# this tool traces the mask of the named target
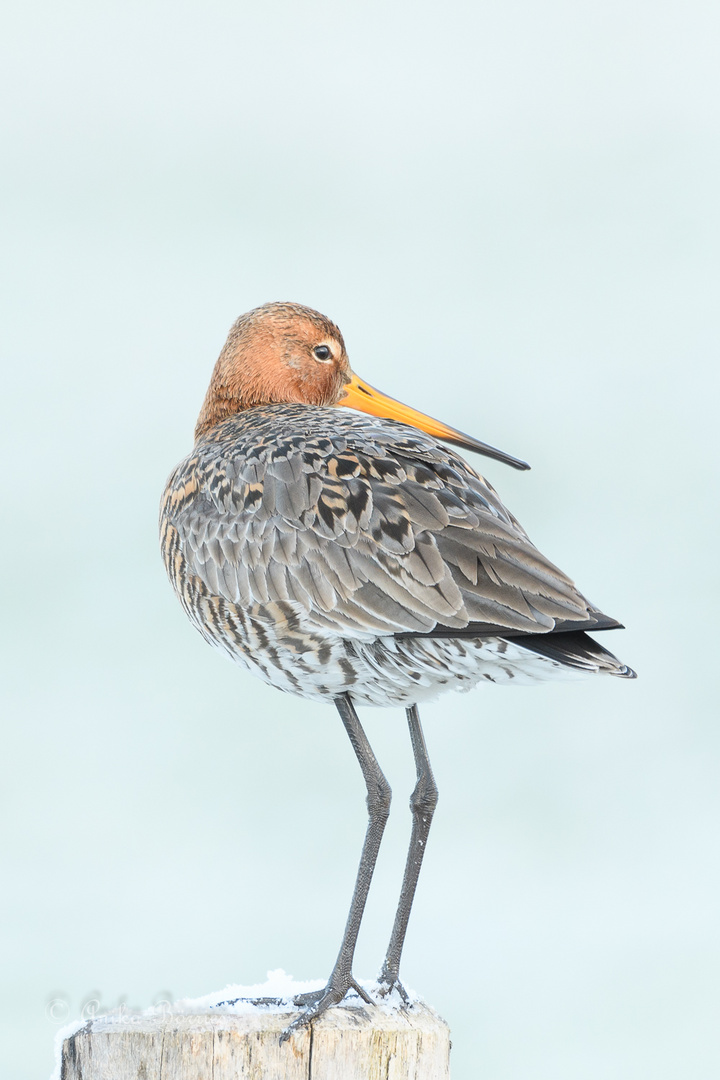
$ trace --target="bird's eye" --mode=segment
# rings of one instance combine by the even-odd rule
[[[326,361],[330,359],[332,355],[330,349],[324,345],[320,345],[315,347],[313,351],[316,358],[320,361]]]

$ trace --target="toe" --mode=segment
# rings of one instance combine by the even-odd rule
[[[380,997],[385,998],[389,997],[396,991],[404,1004],[409,1004],[409,997],[404,987],[399,979],[381,979],[378,980],[378,988],[377,992]]]
[[[352,975],[339,976],[334,972],[327,985],[323,990],[306,993],[298,995],[293,998],[293,1004],[300,1006],[306,1006],[305,1011],[290,1024],[281,1034],[280,1043],[284,1043],[295,1032],[304,1028],[321,1015],[328,1009],[342,1001],[348,992],[352,990],[367,1004],[372,1004],[372,1000],[367,993],[357,982]]]

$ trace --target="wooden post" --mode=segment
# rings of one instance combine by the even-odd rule
[[[190,1015],[109,1015],[92,1020],[63,1042],[60,1080],[211,1080],[361,1080],[449,1080],[449,1029],[446,1023],[427,1005],[417,1001],[408,1008],[388,1009],[362,1004],[332,1008],[308,1028],[298,1032],[281,1045],[279,1039],[281,1032],[299,1013],[256,1010],[240,1014],[208,1012]]]

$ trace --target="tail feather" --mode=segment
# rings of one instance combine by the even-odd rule
[[[637,677],[636,672],[626,665],[587,634],[579,631],[562,631],[557,633],[521,636],[513,636],[512,640],[517,645],[567,666],[584,670],[606,673],[620,677],[633,679]]]

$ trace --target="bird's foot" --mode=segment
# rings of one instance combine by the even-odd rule
[[[377,982],[377,995],[381,998],[388,998],[396,992],[404,1005],[409,1004],[409,995],[400,981],[399,977],[381,972]]]
[[[372,1000],[366,992],[356,981],[351,974],[345,975],[333,972],[327,985],[324,989],[297,995],[293,999],[293,1004],[301,1006],[308,1006],[302,1014],[283,1031],[280,1037],[280,1044],[284,1043],[295,1032],[307,1026],[331,1007],[340,1003],[348,992],[352,990],[368,1004],[372,1004]]]

